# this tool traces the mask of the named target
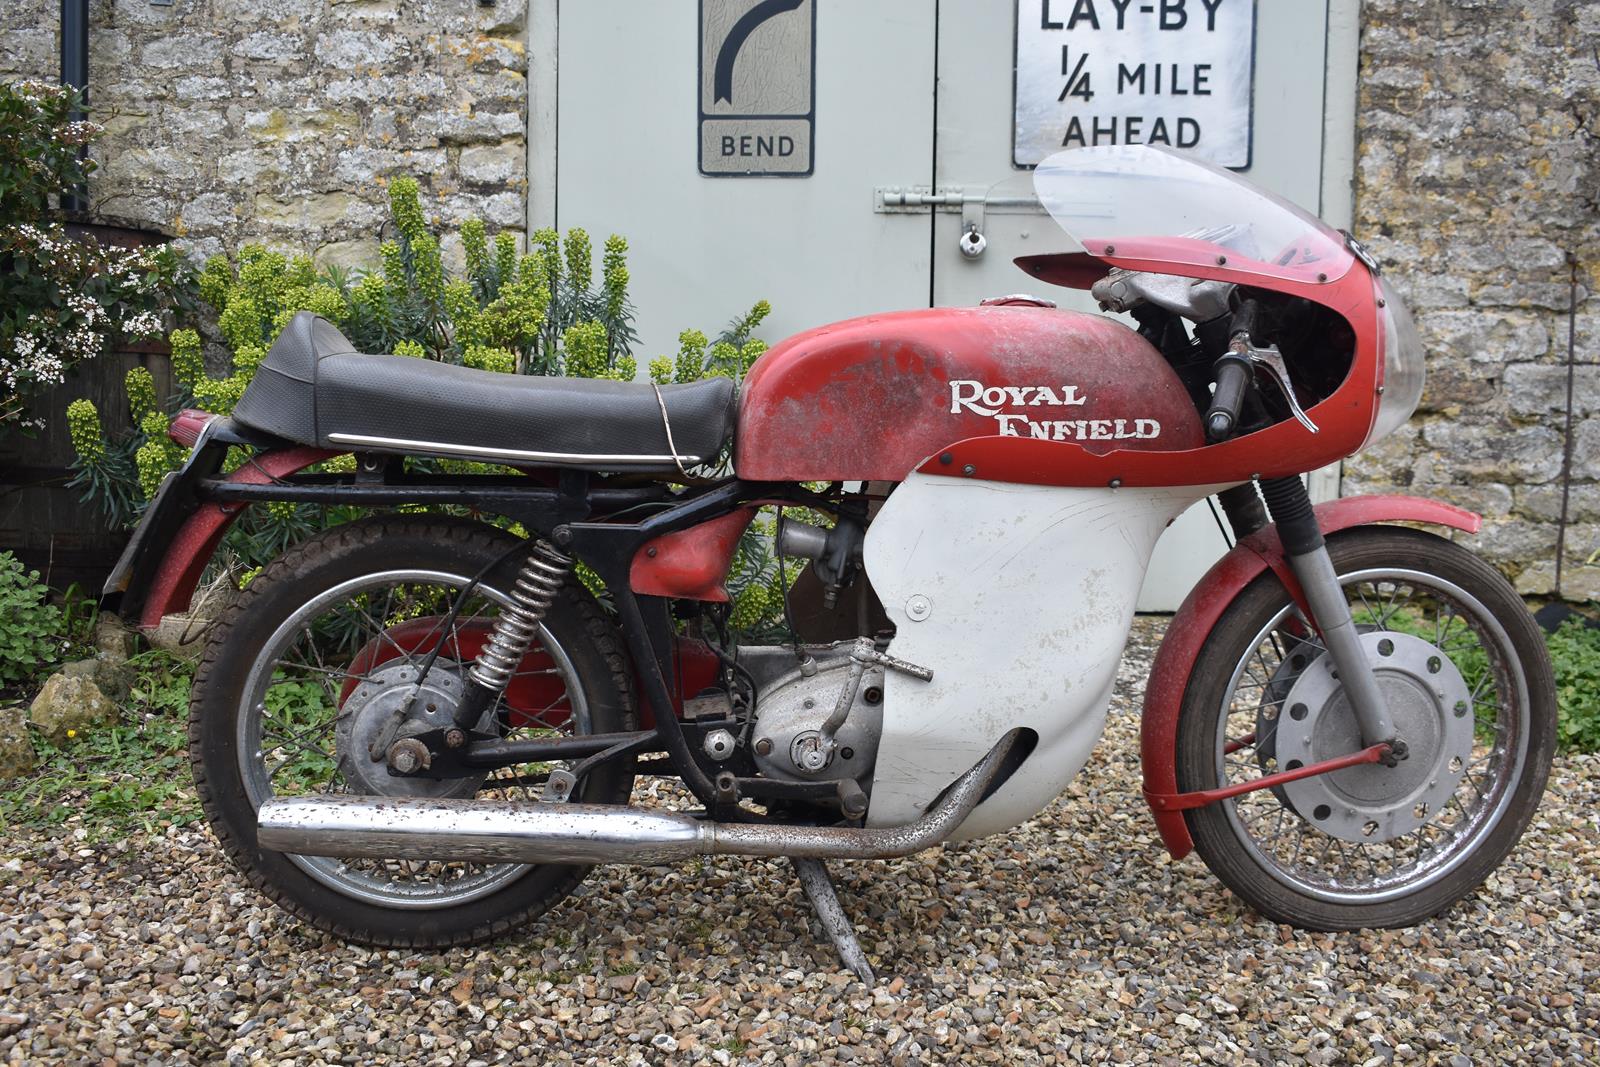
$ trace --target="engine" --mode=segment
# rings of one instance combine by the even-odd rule
[[[883,698],[883,667],[875,664],[862,667],[858,685],[852,681],[852,643],[844,642],[805,648],[806,659],[798,663],[791,648],[748,648],[741,650],[740,663],[748,667],[759,685],[752,739],[752,757],[764,775],[782,780],[816,782],[851,778],[865,784],[872,772],[881,731]],[[838,709],[841,697],[854,683],[854,694],[843,720],[831,734],[833,744],[824,744],[825,728]]]

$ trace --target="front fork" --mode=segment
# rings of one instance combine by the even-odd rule
[[[1301,588],[1314,625],[1321,635],[1359,726],[1363,746],[1388,745],[1383,761],[1391,766],[1406,755],[1405,742],[1397,733],[1369,661],[1361,647],[1353,617],[1316,520],[1309,494],[1300,478],[1293,476],[1260,481],[1260,489],[1292,570]],[[1242,538],[1261,526],[1265,519],[1252,484],[1246,484],[1219,495],[1236,535]]]

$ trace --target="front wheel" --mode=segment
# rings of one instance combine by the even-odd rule
[[[1197,850],[1210,869],[1242,899],[1269,918],[1304,928],[1327,930],[1408,926],[1444,910],[1477,888],[1508,854],[1533,817],[1548,776],[1556,724],[1554,680],[1543,638],[1514,590],[1499,573],[1462,547],[1431,534],[1403,528],[1368,527],[1331,536],[1327,545],[1366,651],[1408,754],[1397,766],[1362,765],[1185,812]],[[1359,729],[1325,650],[1274,574],[1261,575],[1229,606],[1204,645],[1183,699],[1176,757],[1181,791],[1216,788],[1360,750]]]

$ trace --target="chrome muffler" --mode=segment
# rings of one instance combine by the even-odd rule
[[[265,849],[303,855],[421,860],[575,864],[615,863],[663,864],[701,855],[725,854],[820,859],[872,859],[905,856],[944,841],[964,822],[988,790],[1024,732],[1015,729],[1006,734],[980,762],[962,776],[915,822],[897,827],[870,828],[785,826],[704,821],[686,814],[621,806],[362,796],[328,796],[276,799],[264,803],[258,813],[258,844]]]

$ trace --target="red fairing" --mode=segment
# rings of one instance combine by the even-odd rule
[[[1375,416],[1382,371],[1380,323],[1376,282],[1359,263],[1337,278],[1325,282],[1286,268],[1280,278],[1221,264],[1197,265],[1190,242],[1175,240],[1118,240],[1114,246],[1086,241],[1089,252],[1019,258],[1018,266],[1043,281],[1086,289],[1109,265],[1127,269],[1260,286],[1318,303],[1344,316],[1357,336],[1353,364],[1339,388],[1307,411],[1321,432],[1313,434],[1293,419],[1207,447],[1198,437],[1192,445],[1164,444],[1160,450],[1122,447],[1102,455],[1085,456],[1075,443],[991,435],[955,443],[945,450],[952,462],[925,461],[918,469],[925,473],[972,477],[1033,484],[1072,486],[1106,485],[1115,480],[1127,486],[1201,485],[1298,474],[1339,460],[1360,450]]]
[[[1169,624],[1148,679],[1141,724],[1141,759],[1146,797],[1177,794],[1176,747],[1181,701],[1200,650],[1225,610],[1250,582],[1270,567],[1298,600],[1299,590],[1272,525],[1241,541],[1212,567],[1189,594]],[[1366,496],[1345,498],[1319,505],[1315,509],[1320,529],[1326,534],[1366,524],[1403,521],[1436,524],[1474,534],[1482,527],[1480,515],[1437,501],[1407,496]],[[1175,860],[1192,852],[1193,844],[1182,811],[1161,809],[1150,805],[1164,845]]]
[[[753,519],[757,509],[749,506],[691,528],[656,538],[644,545],[633,559],[630,570],[630,586],[636,594],[727,603],[729,596],[724,584],[740,537]]]
[[[148,632],[155,629],[165,615],[186,612],[200,576],[228,528],[247,505],[236,503],[224,504],[209,502],[203,504],[184,524],[167,550],[154,579],[140,619],[140,628]],[[264,453],[227,476],[225,481],[244,484],[262,484],[281,478],[338,454],[330,451],[307,447],[294,447]]]
[[[941,473],[962,473],[961,454],[940,465],[953,443],[979,438],[1045,445],[1065,484],[1101,454],[1193,450],[1204,444],[1197,411],[1178,378],[1156,350],[1127,327],[1107,317],[1026,305],[992,305],[912,311],[859,318],[798,334],[775,347],[755,363],[743,387],[735,456],[738,476],[752,480],[902,480],[925,460]],[[997,469],[976,476],[1020,481]]]

